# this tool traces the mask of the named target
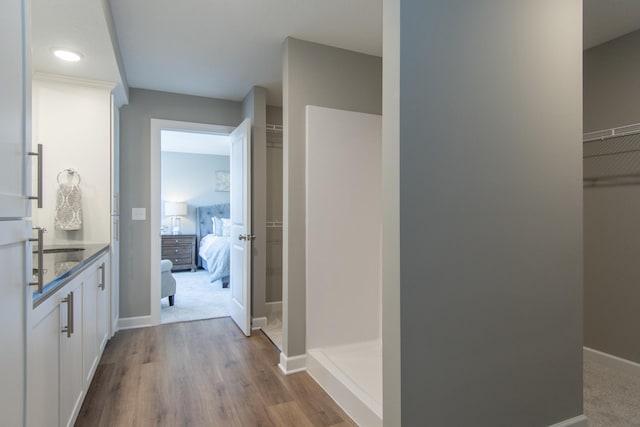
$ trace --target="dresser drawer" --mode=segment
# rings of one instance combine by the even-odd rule
[[[167,259],[171,261],[173,265],[174,269],[175,268],[183,266],[188,266],[188,268],[191,268],[192,263],[193,265],[193,260],[189,257],[180,257],[182,258],[174,257],[163,257],[163,259]]]
[[[193,239],[189,238],[163,238],[163,246],[191,246],[193,242]]]
[[[168,247],[162,247],[162,258],[179,257],[190,257],[192,254],[192,250],[191,246],[172,246]]]

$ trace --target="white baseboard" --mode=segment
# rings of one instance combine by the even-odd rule
[[[124,318],[120,318],[118,322],[118,330],[132,329],[136,328],[147,327],[152,326],[151,316],[149,315],[147,316],[143,316]]]
[[[584,359],[591,360],[599,362],[615,370],[623,373],[627,375],[632,375],[640,378],[640,364],[629,360],[625,359],[606,353],[586,347],[583,348]]]
[[[282,372],[286,375],[290,375],[295,373],[302,372],[306,371],[306,355],[300,355],[296,356],[288,357],[282,351],[280,354],[280,362],[278,366]]]
[[[281,314],[282,310],[282,301],[277,301],[275,302],[268,302],[265,304],[267,313],[270,314],[280,312]]]
[[[259,330],[267,327],[267,317],[254,317],[251,324],[252,326],[252,330]]]
[[[586,416],[585,415],[581,415],[555,424],[549,427],[588,427],[588,421]]]

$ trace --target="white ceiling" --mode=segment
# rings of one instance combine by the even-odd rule
[[[110,0],[128,80],[130,87],[151,89],[241,101],[254,85],[265,87],[267,91],[267,102],[271,105],[282,105],[282,43],[288,36],[380,56],[382,52],[382,0],[135,0]]]
[[[161,130],[161,151],[170,152],[217,155],[226,156],[230,156],[230,142],[228,136],[204,133],[165,130]]]
[[[282,42],[289,36],[379,56],[382,52],[382,0],[66,0],[62,1],[32,0],[33,64],[36,71],[115,82],[125,91],[127,86],[241,101],[253,85],[266,87],[268,93],[267,100],[270,105],[282,105]],[[640,28],[640,0],[584,0],[584,46],[589,48]],[[86,57],[79,63],[62,63],[51,56],[51,47],[69,47],[81,51]]]
[[[32,66],[34,72],[54,74],[116,83],[121,96],[125,96],[126,82],[122,76],[118,56],[117,45],[112,44],[111,23],[110,15],[102,7],[107,4],[99,0],[68,0],[62,1],[40,0],[31,0],[31,10]],[[81,53],[84,58],[78,62],[69,62],[61,61],[52,54],[52,48],[67,48]]]

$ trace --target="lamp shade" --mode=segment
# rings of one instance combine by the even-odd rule
[[[183,216],[187,215],[187,204],[182,202],[165,202],[164,206],[165,216]]]

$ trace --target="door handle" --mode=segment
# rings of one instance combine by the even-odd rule
[[[250,240],[247,235],[241,234],[240,234],[238,238],[240,240]]]

